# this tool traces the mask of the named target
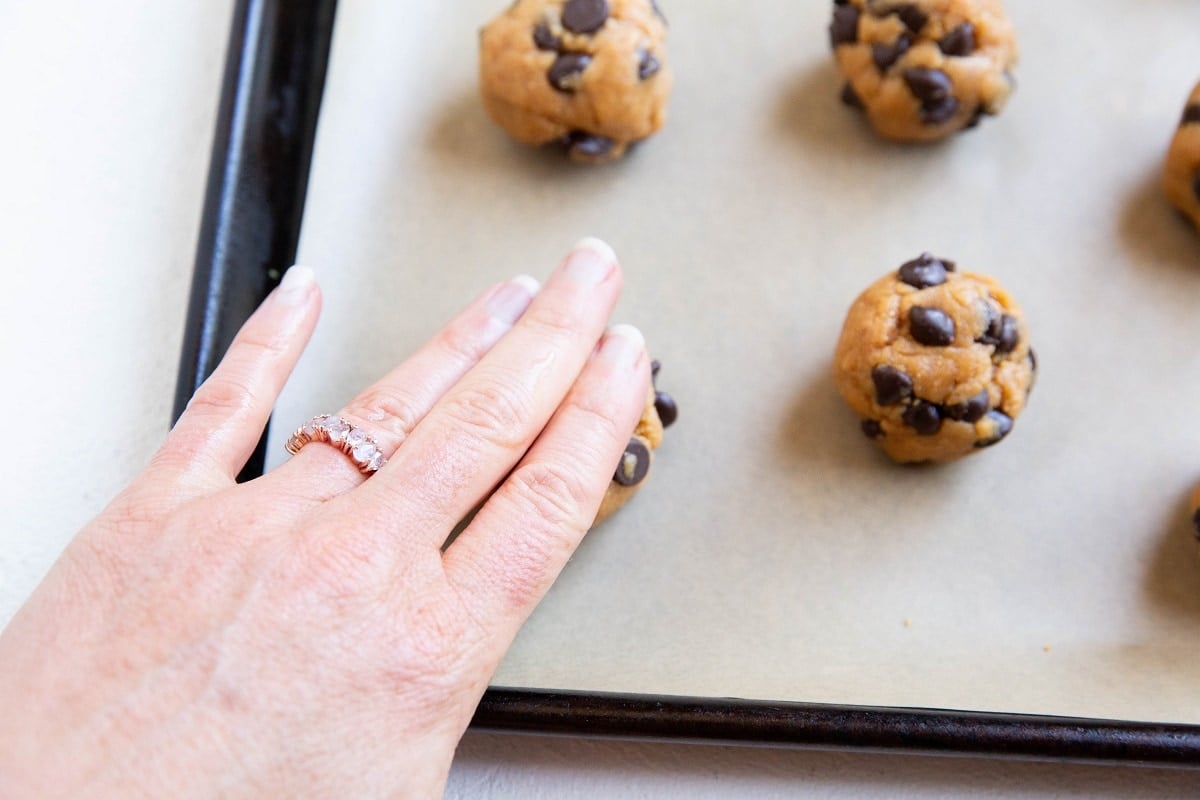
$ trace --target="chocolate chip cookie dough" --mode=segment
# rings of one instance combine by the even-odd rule
[[[1186,217],[1200,230],[1200,83],[1191,94],[1167,157],[1163,181],[1163,187],[1167,197],[1179,210]]]
[[[957,272],[953,262],[924,254],[871,285],[850,308],[835,352],[834,377],[841,395],[862,421],[861,430],[897,462],[952,461],[1004,440],[1024,408],[1035,378],[1036,362],[1022,313],[1009,294],[991,277]]]
[[[1189,506],[1189,510],[1193,533],[1197,541],[1200,541],[1200,484],[1194,490],[1190,498]]]
[[[595,164],[622,157],[630,146],[662,129],[672,82],[665,55],[666,22],[654,0],[519,0],[485,27],[481,34],[480,76],[483,104],[490,117],[516,139],[533,145],[562,144],[574,160]]]
[[[657,389],[655,385],[650,389],[643,414],[625,451],[603,500],[595,522],[601,522],[630,500],[647,479],[653,459],[653,451],[661,444],[664,430],[676,421],[678,414],[676,403],[670,395]],[[660,366],[656,360],[652,366],[652,374],[656,384]]]
[[[934,141],[976,125],[983,116],[999,114],[1015,87],[1011,72],[1018,58],[1014,31],[999,0],[834,0],[833,18],[829,30],[837,65],[845,82],[841,99],[848,105],[863,111],[874,128],[886,138],[912,142]]]

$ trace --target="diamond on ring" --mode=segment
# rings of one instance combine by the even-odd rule
[[[347,455],[362,473],[369,475],[379,470],[388,460],[372,437],[366,432],[354,426],[337,416],[321,414],[314,417],[299,427],[288,439],[285,446],[288,452],[293,455],[297,454],[303,447],[312,442],[321,442],[333,445]]]

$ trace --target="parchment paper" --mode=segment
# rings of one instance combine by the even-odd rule
[[[599,234],[622,254],[628,285],[617,317],[642,327],[682,410],[637,501],[590,535],[524,631],[494,681],[503,685],[1051,713],[1200,723],[1200,559],[1188,528],[1185,496],[1200,476],[1200,237],[1180,222],[1156,192],[1162,156],[1199,70],[1200,5],[1193,0],[1009,0],[1022,45],[1018,91],[1004,116],[939,147],[884,144],[841,104],[827,46],[828,3],[665,1],[677,81],[668,128],[621,165],[587,169],[513,143],[484,117],[476,96],[476,32],[504,0],[435,3],[356,0],[341,5],[300,256],[317,269],[327,295],[323,326],[278,409],[272,456],[280,461],[285,431],[317,411],[333,410],[415,347],[484,285],[526,271],[543,277],[578,236]],[[925,249],[1001,279],[1026,308],[1042,367],[1037,389],[1009,441],[985,454],[942,468],[896,468],[865,442],[829,378],[831,355],[846,307],[868,283]]]

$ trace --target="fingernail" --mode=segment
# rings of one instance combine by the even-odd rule
[[[529,275],[520,275],[499,287],[488,302],[489,313],[494,317],[508,324],[513,324],[522,316],[540,289],[540,283]]]
[[[600,357],[617,364],[626,365],[631,365],[635,363],[645,350],[645,342],[643,334],[636,327],[625,324],[619,324],[610,328],[607,332],[600,348]]]
[[[310,268],[296,265],[287,270],[277,290],[277,296],[279,300],[293,304],[298,303],[306,297],[311,288],[316,282],[315,272]]]
[[[564,270],[574,280],[586,286],[594,286],[599,284],[611,273],[617,262],[616,254],[610,246],[601,240],[588,236],[575,244],[567,258]]]

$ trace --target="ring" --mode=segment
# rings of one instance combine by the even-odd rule
[[[387,462],[387,458],[372,437],[361,429],[354,426],[337,416],[322,414],[314,417],[296,430],[287,441],[285,446],[290,455],[296,455],[303,447],[312,442],[321,442],[333,445],[349,456],[363,475],[370,475],[377,471]]]

